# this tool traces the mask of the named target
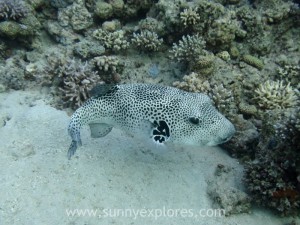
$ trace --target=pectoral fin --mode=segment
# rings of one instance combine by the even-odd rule
[[[168,123],[166,121],[160,120],[162,121],[154,121],[153,125],[152,134],[152,138],[155,143],[160,144],[164,144],[170,137],[170,129]]]
[[[90,124],[89,124],[91,132],[91,137],[94,138],[98,138],[106,136],[112,129],[113,127],[110,125],[103,123],[92,123]]]

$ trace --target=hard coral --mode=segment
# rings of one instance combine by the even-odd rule
[[[230,105],[234,103],[234,97],[232,91],[227,88],[221,83],[222,84],[216,85],[214,86],[211,91],[210,96],[215,104],[218,110],[225,114],[231,114],[229,113],[231,109]]]
[[[300,202],[300,192],[292,182],[288,180],[288,171],[283,168],[274,161],[261,162],[249,164],[246,168],[244,178],[247,184],[248,189],[257,203],[265,205],[277,210],[282,214],[286,214],[295,213],[295,211],[299,210]]]
[[[123,30],[119,30],[112,32],[107,31],[102,29],[98,29],[93,32],[93,37],[101,42],[101,44],[103,44],[105,48],[115,51],[118,51],[126,49],[129,47],[129,44],[127,40],[126,41],[125,33]]]
[[[59,68],[59,75],[63,80],[63,87],[59,89],[62,91],[65,103],[70,106],[74,108],[81,106],[85,100],[89,97],[89,92],[96,84],[101,82],[101,80],[97,73],[98,72],[93,71],[86,61],[85,63],[78,61],[74,59],[69,59],[64,65]]]
[[[173,83],[173,87],[174,86],[180,89],[191,92],[196,92],[205,93],[207,94],[211,89],[210,83],[206,80],[201,79],[199,75],[199,74],[192,72],[192,73],[183,77],[183,81],[181,82],[177,81]]]
[[[278,74],[280,78],[289,82],[291,82],[291,84],[295,85],[299,84],[300,70],[300,66],[295,64],[286,64],[288,65],[283,65],[283,66],[278,68]]]
[[[203,54],[203,52],[205,45],[205,41],[198,35],[188,35],[182,37],[182,41],[181,39],[178,44],[174,43],[172,48],[170,52],[172,56],[170,56],[178,61],[184,61],[186,62],[193,61]]]
[[[260,108],[269,110],[272,109],[280,109],[289,108],[297,106],[298,102],[297,90],[292,88],[290,85],[290,83],[284,84],[283,81],[273,81],[269,80],[264,83],[259,85],[259,87],[254,92],[258,95],[253,98],[256,101]]]
[[[27,15],[29,11],[25,4],[23,0],[0,0],[0,19],[8,20],[7,19],[17,20]]]
[[[260,70],[263,69],[264,65],[263,61],[256,57],[251,55],[244,55],[242,58],[243,61],[248,64]]]
[[[267,206],[276,210],[283,215],[294,214],[299,214],[300,210],[300,143],[299,145],[300,132],[296,126],[297,110],[293,109],[279,109],[266,112],[262,120],[259,142],[256,146],[256,160],[250,163],[246,166],[244,175],[246,186],[252,195],[253,199],[259,204]]]
[[[90,27],[93,23],[92,15],[89,12],[85,6],[84,1],[77,1],[72,4],[73,5],[68,6],[65,8],[61,8],[58,13],[58,17],[59,23],[63,26],[71,25],[74,30],[77,31],[81,31],[86,29]]]
[[[151,32],[151,31],[146,30],[139,33],[135,33],[133,34],[132,43],[138,48],[144,51],[158,51],[159,49],[159,48],[163,42],[163,39],[158,37],[158,36],[155,32]]]
[[[191,26],[189,25],[194,25],[200,20],[200,16],[197,11],[197,8],[187,8],[189,9],[184,9],[184,11],[180,13],[180,20],[182,24],[186,27]]]
[[[92,62],[98,70],[104,72],[115,73],[120,72],[120,71],[123,67],[122,63],[119,61],[118,57],[114,56],[101,56],[93,58]]]

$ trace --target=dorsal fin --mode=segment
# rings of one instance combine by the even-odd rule
[[[99,97],[103,96],[107,94],[110,94],[114,92],[119,89],[118,88],[117,85],[113,84],[97,84],[94,88],[93,87],[89,93],[90,96],[93,97]]]

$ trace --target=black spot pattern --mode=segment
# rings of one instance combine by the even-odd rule
[[[170,132],[168,124],[164,121],[154,121],[155,128],[154,128],[152,132],[154,142],[162,143],[166,141],[170,136]]]
[[[105,123],[128,132],[134,135],[137,134],[150,138],[159,143],[170,141],[177,143],[185,143],[203,145],[209,142],[219,144],[218,140],[233,134],[234,128],[232,124],[214,108],[208,96],[200,93],[190,93],[171,87],[149,84],[125,84],[123,85],[117,85],[108,89],[101,90],[91,98],[73,114],[69,127],[69,132],[73,140],[80,136],[80,129],[83,125],[96,122]]]

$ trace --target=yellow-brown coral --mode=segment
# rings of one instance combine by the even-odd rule
[[[243,61],[248,64],[260,70],[262,70],[264,66],[264,65],[263,61],[256,57],[251,55],[244,55],[242,58]]]
[[[186,27],[190,25],[194,25],[200,20],[200,16],[197,12],[197,8],[187,8],[189,9],[184,9],[184,11],[180,13],[180,19],[183,25]]]
[[[276,109],[280,109],[289,108],[297,106],[298,102],[297,90],[292,88],[288,82],[285,86],[284,81],[273,81],[269,80],[264,83],[259,85],[259,87],[254,92],[258,95],[253,98],[257,103],[261,109],[269,109],[267,110]]]
[[[209,82],[206,80],[204,80],[200,79],[198,74],[193,72],[191,74],[187,75],[184,76],[182,82],[177,81],[173,83],[174,86],[180,89],[191,92],[196,92],[196,93],[200,92],[203,93],[207,93],[209,92],[211,88]]]

